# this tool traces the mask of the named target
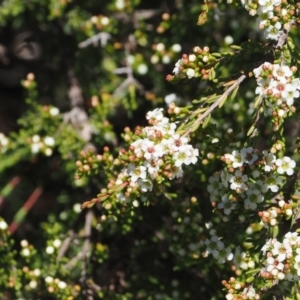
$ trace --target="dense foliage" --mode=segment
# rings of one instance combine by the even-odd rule
[[[298,134],[299,128],[297,104],[300,93],[298,19],[299,4],[295,1],[278,0],[206,1],[168,1],[124,0],[106,1],[50,0],[8,0],[2,2],[0,9],[0,291],[1,299],[233,299],[299,299],[300,253],[300,238],[297,233],[299,214]]]

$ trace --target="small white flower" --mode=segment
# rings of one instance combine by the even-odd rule
[[[144,75],[148,72],[148,68],[146,64],[140,64],[137,68],[137,72],[142,75]]]
[[[74,203],[73,210],[75,213],[80,213],[82,211],[81,208],[81,204],[80,203],[76,203],[75,205]]]
[[[249,148],[245,148],[241,149],[241,154],[243,158],[243,160],[244,162],[250,164],[248,165],[253,165],[256,160],[257,162],[258,157],[257,154],[254,153],[254,149],[251,147],[247,147]]]
[[[35,143],[41,142],[40,141],[40,136],[38,135],[34,135],[32,138],[32,142]]]
[[[53,277],[49,276],[48,275],[45,279],[45,282],[48,283],[52,283],[53,281]]]
[[[278,159],[276,160],[276,164],[278,168],[277,167],[277,171],[279,174],[283,174],[286,173],[287,175],[291,175],[294,173],[294,169],[296,165],[295,161],[293,160],[289,157],[283,157],[282,159]]]
[[[187,70],[186,74],[189,79],[193,78],[195,75],[195,70],[190,68],[188,69]]]
[[[229,175],[230,179],[229,181],[231,182],[230,188],[234,190],[238,189],[242,190],[246,190],[247,189],[247,185],[245,184],[248,180],[248,177],[245,173],[244,176],[240,170],[236,170],[234,174],[235,175]]]
[[[51,147],[55,145],[55,141],[53,137],[47,136],[44,138],[44,142],[46,145]]]
[[[195,54],[190,54],[188,58],[190,62],[194,62],[196,59],[197,58]]]
[[[61,245],[61,240],[57,239],[56,238],[53,242],[53,244],[55,248],[59,248]]]
[[[108,17],[102,17],[101,20],[101,24],[105,26],[107,26],[108,25],[110,21]]]
[[[274,193],[278,192],[279,188],[279,186],[282,182],[282,179],[279,177],[274,176],[276,175],[270,175],[272,176],[268,176],[265,181],[263,188],[262,186],[262,191],[265,192],[269,189]]]
[[[31,289],[35,289],[37,286],[37,281],[35,280],[31,280],[29,283],[29,285]]]
[[[149,191],[151,192],[153,188],[153,182],[151,180],[147,179],[143,180],[139,179],[137,182],[142,192],[146,192]]]
[[[63,281],[59,281],[58,286],[60,289],[65,289],[67,286],[67,284]]]
[[[8,227],[7,223],[3,220],[0,220],[0,230],[6,230]]]
[[[28,247],[29,244],[27,240],[22,240],[20,243],[23,248]]]
[[[27,248],[22,249],[22,252],[20,252],[24,255],[22,256],[28,257],[30,254],[30,250]]]
[[[39,269],[34,269],[33,274],[34,272],[34,275],[38,277],[39,276],[41,275],[41,270]]]
[[[171,60],[170,56],[166,54],[166,56],[165,54],[162,58],[162,62],[165,64],[169,64]]]
[[[173,51],[178,53],[179,52],[180,52],[182,48],[180,44],[174,44],[172,47],[172,49]]]
[[[225,215],[230,215],[231,211],[235,209],[236,207],[236,203],[229,199],[227,195],[223,195],[220,202],[217,207],[220,209],[223,209]]]
[[[51,148],[46,148],[45,151],[45,155],[49,157],[50,156],[52,155],[53,151]]]
[[[241,167],[244,163],[244,157],[239,150],[235,150],[231,153],[233,154],[226,154],[224,155],[226,159],[229,159],[232,163],[233,168],[237,168]]]
[[[128,173],[131,178],[131,179],[132,182],[136,182],[139,178],[143,180],[146,179],[147,175],[146,170],[147,170],[145,166],[135,166],[134,164],[130,164],[128,167]]]
[[[181,68],[182,63],[182,59],[181,59],[177,61],[173,70],[174,75],[175,74],[179,74],[181,71],[180,66]]]
[[[49,254],[53,254],[55,250],[53,246],[48,246],[46,249],[46,253]]]
[[[165,50],[165,45],[162,43],[158,43],[156,46],[156,50],[160,52],[161,52]]]

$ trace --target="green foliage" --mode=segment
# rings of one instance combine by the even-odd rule
[[[0,54],[0,70],[8,70],[19,64],[28,74],[17,87],[8,87],[0,80],[0,96],[17,93],[21,116],[11,116],[12,128],[0,136],[0,298],[11,299],[210,299],[222,299],[240,286],[242,290],[255,286],[262,299],[278,296],[298,298],[298,285],[285,281],[275,284],[275,279],[261,276],[260,269],[267,263],[260,250],[269,238],[281,239],[293,226],[296,232],[299,209],[298,177],[282,175],[278,195],[267,189],[263,203],[257,201],[257,211],[243,204],[242,190],[222,187],[222,195],[213,193],[220,189],[221,181],[234,177],[236,170],[228,155],[237,149],[254,149],[259,158],[254,165],[242,165],[238,171],[246,173],[256,190],[262,189],[259,180],[264,182],[276,180],[266,172],[262,150],[267,149],[278,157],[291,156],[298,164],[298,130],[293,131],[298,115],[295,106],[283,105],[274,108],[277,97],[255,97],[256,77],[254,70],[265,62],[295,66],[293,77],[300,77],[297,29],[289,28],[288,35],[281,45],[266,41],[241,3],[218,2],[121,0],[112,1],[78,0],[24,1],[6,0],[0,9],[1,34],[29,31],[34,33],[42,49],[42,56],[33,61],[23,61],[12,54],[7,61]],[[175,141],[176,151],[165,144],[157,165],[138,152],[139,143],[149,140],[158,144],[165,139]],[[208,240],[218,232],[219,241],[234,250],[234,259],[227,261],[225,248],[217,255],[207,250],[208,245],[216,247],[217,242]],[[157,129],[156,108],[165,108],[164,134]],[[141,181],[146,163],[153,171],[150,180]],[[276,211],[279,222],[272,225],[269,216]],[[255,167],[260,168],[260,180],[251,177]],[[267,68],[260,74],[265,81],[272,75]],[[175,156],[182,143],[190,148]],[[232,203],[239,208],[229,213],[224,212]],[[282,3],[293,12],[296,4]],[[192,150],[193,157],[190,162],[184,159]],[[7,52],[13,46],[8,41]],[[294,18],[291,12],[285,19]],[[286,202],[278,208],[280,200]]]

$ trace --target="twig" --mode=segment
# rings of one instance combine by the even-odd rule
[[[104,47],[107,43],[111,36],[109,33],[105,32],[101,32],[89,38],[78,44],[79,49],[80,48],[84,48],[90,45],[91,44],[97,45],[99,40],[100,40],[101,46]]]
[[[87,254],[90,249],[90,241],[92,225],[93,214],[92,210],[88,210],[86,214],[84,230],[84,234],[85,238],[83,245],[82,250],[65,265],[64,268],[69,269],[71,269],[78,260],[82,259],[84,260],[85,259]]]
[[[276,49],[282,49],[282,47],[285,43],[288,37],[289,32],[294,24],[295,26],[296,24],[297,23],[293,20],[285,24],[285,28],[280,36],[279,36],[277,44],[273,47]]]
[[[126,74],[127,78],[117,87],[112,96],[113,97],[118,97],[118,94],[122,93],[128,86],[132,84],[136,86],[138,90],[142,93],[144,92],[144,87],[134,78],[133,71],[131,64],[129,63],[130,51],[130,44],[134,44],[135,42],[134,37],[132,36],[128,36],[128,39],[125,44],[124,49],[125,47],[126,66],[121,68],[118,68],[113,71],[113,73],[118,74]]]
[[[239,77],[232,86],[221,95],[220,98],[215,101],[202,115],[198,117],[198,118],[193,124],[183,135],[185,137],[189,135],[195,126],[197,124],[202,122],[219,104],[236,88],[246,77],[246,75],[243,75]]]
[[[31,208],[37,201],[41,195],[43,191],[43,188],[41,187],[36,187],[35,189],[23,206],[19,209],[19,211],[15,214],[13,222],[10,224],[9,229],[10,233],[13,234],[17,229],[20,224],[24,219],[27,214]]]
[[[63,257],[67,251],[70,245],[72,240],[73,240],[75,235],[73,230],[72,229],[69,233],[69,234],[62,243],[59,249],[58,254],[56,260],[57,263]]]
[[[20,176],[16,176],[12,178],[8,184],[1,190],[0,195],[0,208],[4,201],[4,198],[8,196],[19,183],[21,179],[21,177]]]

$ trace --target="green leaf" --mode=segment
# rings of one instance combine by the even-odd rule
[[[262,96],[260,94],[255,100],[254,104],[254,108],[257,108],[260,104],[262,100]]]
[[[253,132],[256,127],[256,126],[255,122],[250,128],[247,133],[247,136],[251,136]]]
[[[205,128],[208,124],[210,120],[211,116],[211,114],[209,114],[204,121],[202,125],[202,128]]]
[[[225,97],[224,98],[219,104],[219,108],[221,108],[225,103],[228,97],[227,96]]]
[[[239,89],[239,84],[233,91],[230,96],[230,100],[234,100],[235,97]]]

